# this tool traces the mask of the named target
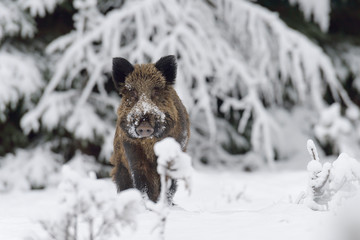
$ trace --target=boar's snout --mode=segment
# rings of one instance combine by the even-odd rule
[[[146,121],[145,121],[140,124],[140,125],[136,127],[136,132],[141,138],[146,137],[148,137],[152,135],[154,131],[154,128]]]
[[[126,115],[124,115],[125,118],[121,121],[121,125],[130,138],[137,138],[156,137],[158,138],[162,136],[166,130],[167,122],[170,120],[164,112],[160,110],[158,106],[143,94],[142,94],[137,102]]]

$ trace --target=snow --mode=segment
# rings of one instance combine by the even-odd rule
[[[5,110],[7,104],[11,104],[11,106],[16,106],[16,103],[23,97],[28,102],[31,96],[40,88],[43,86],[42,78],[38,69],[35,63],[35,60],[30,57],[20,53],[16,51],[8,51],[0,50],[0,77],[1,81],[0,94],[0,120],[6,120],[7,115],[4,115]],[[0,4],[0,12],[1,10],[1,2]]]
[[[89,104],[84,104],[78,108],[71,114],[67,120],[66,127],[69,131],[74,133],[77,138],[84,139],[88,139],[90,140],[95,139],[95,136],[102,136],[110,133],[112,130],[101,118],[97,113],[96,115],[94,108]]]
[[[164,123],[165,121],[165,114],[144,94],[142,94],[137,102],[132,108],[128,114],[126,118],[127,120],[127,125],[129,129],[129,134],[134,137],[137,138],[142,138],[137,134],[136,130],[136,126],[138,126],[141,120],[141,118],[147,114],[150,114],[154,116],[156,121],[158,121]],[[164,131],[163,126],[162,127],[159,131]]]
[[[147,98],[145,94],[142,94],[139,99],[135,106],[133,107],[127,116],[127,121],[130,122],[134,120],[134,119],[138,121],[140,117],[145,115],[149,113],[155,115],[156,119],[157,119],[163,122],[165,119],[165,115],[155,104],[151,102],[151,100]]]
[[[314,142],[308,139],[309,160],[307,171],[292,171],[288,170],[273,172],[262,171],[247,173],[228,170],[224,172],[219,170],[196,171],[192,170],[190,157],[181,151],[180,144],[170,137],[155,144],[154,150],[158,157],[158,170],[161,175],[163,185],[166,177],[185,180],[179,182],[179,187],[174,199],[175,206],[170,207],[160,200],[157,204],[142,198],[139,191],[132,189],[117,194],[115,184],[109,179],[97,179],[92,171],[97,168],[79,169],[87,161],[92,161],[78,154],[68,163],[63,166],[61,172],[61,181],[57,189],[49,186],[46,190],[26,192],[13,191],[1,194],[0,203],[0,236],[5,236],[7,240],[18,239],[47,239],[48,233],[55,234],[60,240],[65,232],[60,229],[68,229],[68,233],[84,237],[91,233],[98,233],[96,239],[116,239],[120,236],[125,239],[168,239],[236,239],[257,240],[261,239],[276,240],[286,239],[302,240],[321,239],[334,240],[343,239],[350,231],[360,236],[355,223],[360,223],[358,201],[359,193],[360,163],[346,154],[341,154],[332,164],[328,162],[321,163]]]
[[[100,164],[96,162],[95,157],[82,154],[81,153],[80,151],[77,151],[75,155],[70,161],[66,163],[66,166],[69,166],[72,170],[76,171],[77,174],[83,176],[87,176],[92,172],[97,172],[101,168]]]
[[[314,142],[310,139],[307,142],[307,148],[308,152],[312,158],[315,162],[319,162],[320,159],[319,158],[318,153],[315,146]],[[309,165],[308,164],[308,170],[310,171],[314,171],[309,169]]]
[[[115,114],[120,99],[110,92],[107,83],[111,69],[111,57],[126,57],[132,63],[142,63],[153,62],[166,54],[177,54],[179,67],[175,86],[189,112],[192,123],[191,138],[187,149],[195,156],[193,160],[205,159],[210,164],[215,165],[219,162],[230,164],[241,164],[249,150],[259,156],[257,164],[273,166],[279,152],[282,159],[301,152],[294,142],[289,150],[286,144],[288,140],[281,127],[282,120],[276,116],[276,110],[288,107],[289,103],[305,109],[310,108],[314,115],[313,122],[306,124],[311,127],[317,123],[318,115],[328,107],[324,99],[324,93],[328,87],[335,101],[350,107],[351,102],[338,80],[336,72],[330,58],[322,48],[298,32],[290,28],[280,19],[278,15],[251,1],[217,0],[212,1],[213,7],[206,1],[149,0],[124,2],[121,8],[111,8],[106,13],[100,11],[102,0],[98,4],[93,0],[78,0],[72,2],[75,10],[73,15],[74,29],[52,41],[45,49],[49,72],[48,81],[40,99],[22,118],[21,125],[25,132],[39,132],[43,125],[48,131],[61,126],[75,133],[75,137],[95,142],[104,140],[102,156],[111,156],[111,142],[107,139],[113,132]],[[315,21],[325,28],[326,23],[327,1],[295,1],[291,3],[298,3],[306,14],[313,14]],[[45,13],[51,14],[52,8],[61,2],[60,0],[33,0],[25,2],[30,7],[22,6],[33,15],[40,17]],[[233,141],[228,138],[231,133],[232,138],[243,140],[236,142],[236,151],[243,153],[235,156],[223,148],[230,149]],[[130,134],[137,136],[134,125],[129,124]],[[284,115],[287,123],[294,119],[290,114]],[[228,130],[225,134],[217,128],[221,125]],[[308,138],[314,135],[308,128],[306,133]],[[356,116],[354,110],[345,119]],[[112,109],[104,114],[104,109]],[[229,134],[231,128],[237,129]],[[247,137],[241,138],[246,131]],[[144,105],[137,108],[149,108]],[[330,139],[340,145],[336,139]],[[88,120],[81,116],[89,116]],[[350,121],[351,126],[356,124]]]
[[[4,0],[0,2],[0,39],[7,36],[12,36],[19,35],[22,37],[33,37],[37,28],[34,25],[33,21],[29,20],[26,15],[21,9],[21,4],[17,1]]]
[[[307,166],[307,170],[310,172],[320,172],[322,170],[322,166],[320,162],[315,160],[311,160]]]
[[[249,174],[244,173],[208,171],[210,172],[193,172],[193,189],[191,197],[187,193],[184,186],[180,184],[179,189],[175,196],[174,200],[177,205],[170,210],[165,231],[165,239],[171,240],[180,239],[240,239],[253,240],[266,239],[271,240],[292,239],[296,240],[315,239],[317,232],[333,215],[329,212],[315,212],[302,205],[295,204],[293,201],[304,188],[306,184],[306,172],[261,172]],[[18,192],[3,194],[0,199],[0,236],[8,240],[22,239],[27,236],[36,236],[42,237],[44,233],[39,226],[37,220],[44,213],[51,213],[59,207],[56,195],[60,190],[50,189],[40,191],[34,191],[27,194]],[[154,213],[144,210],[138,217],[138,226],[134,232],[124,232],[122,236],[125,239],[148,239],[154,226]],[[116,191],[114,184],[110,180],[102,181],[103,195],[113,195]],[[97,188],[92,184],[88,184],[86,188]]]
[[[337,190],[338,189],[342,187],[345,183],[350,183],[356,180],[359,184],[360,182],[360,163],[355,159],[350,157],[345,153],[341,153],[337,160],[333,163],[331,183],[330,182],[330,187]]]
[[[353,124],[352,121],[358,122],[357,118],[356,110],[349,109],[348,116],[343,116],[341,113],[341,107],[339,103],[333,103],[332,105],[320,112],[320,118],[314,129],[315,135],[320,142],[325,145],[328,143],[333,144],[335,152],[339,153],[344,152],[354,156],[359,156],[360,152],[356,146],[357,143],[352,140],[352,136],[357,135],[358,127],[357,123]]]
[[[360,192],[357,192],[356,196],[346,202],[346,205],[342,206],[337,212],[339,216],[337,220],[334,224],[340,227],[337,227],[340,229],[338,234],[343,237],[337,239],[353,239],[355,240],[360,239],[360,231],[359,227],[360,221],[360,209],[359,205],[360,197]]]
[[[150,200],[146,204],[147,208],[156,213],[158,218],[157,223],[154,228],[158,234],[157,238],[163,240],[165,239],[165,230],[170,210],[169,205],[172,201],[174,192],[169,191],[171,184],[171,180],[183,180],[184,185],[186,190],[191,194],[192,184],[192,174],[193,172],[191,164],[191,157],[182,151],[179,143],[173,138],[169,137],[157,142],[154,147],[154,153],[158,156],[157,163],[158,163],[157,170],[160,176],[161,189],[159,198],[157,203],[153,204]]]
[[[155,144],[154,149],[155,154],[158,156],[158,161],[157,159],[158,165],[157,170],[160,175],[168,176],[172,179],[183,179],[190,188],[192,171],[191,157],[187,153],[182,152],[180,144],[176,142],[174,138],[165,138]]]
[[[360,191],[360,163],[355,159],[350,157],[345,153],[341,153],[339,157],[332,163],[329,162],[321,163],[314,143],[312,140],[308,140],[307,145],[308,151],[312,160],[308,163],[307,168],[309,176],[307,193],[299,198],[299,202],[303,201],[305,205],[314,210],[323,211],[331,209],[335,209],[344,204],[343,201],[353,197]]]
[[[304,14],[305,18],[309,21],[312,20],[318,24],[323,32],[327,32],[328,29],[330,24],[330,13],[331,9],[330,0],[315,0],[317,1],[309,0],[289,0],[289,2],[293,5],[294,5],[298,4],[300,9]]]
[[[113,185],[109,185],[108,182],[101,180],[96,180],[92,174],[90,177],[85,177],[79,174],[75,171],[69,165],[65,165],[61,170],[62,180],[58,187],[57,196],[57,204],[47,216],[43,215],[36,220],[42,227],[44,233],[48,234],[48,237],[54,236],[58,239],[85,239],[92,236],[92,239],[118,239],[120,232],[137,228],[137,222],[138,212],[143,208],[141,204],[141,194],[136,190],[132,189],[122,192],[118,197]],[[36,238],[36,235],[31,236]]]
[[[18,149],[15,154],[9,153],[4,157],[0,158],[1,162],[0,175],[0,192],[4,192],[14,190],[29,190],[35,188],[43,188],[49,186],[58,184],[58,173],[62,163],[58,160],[60,156],[51,152],[49,144],[45,144],[44,146],[40,146],[34,149],[30,150]]]
[[[38,16],[43,17],[46,15],[46,12],[51,13],[52,13],[57,5],[58,4],[64,1],[65,0],[18,0],[19,5],[25,10],[29,10],[30,14],[34,17]]]
[[[21,119],[21,127],[29,139],[37,138],[27,149],[19,149],[0,158],[0,239],[49,239],[44,228],[61,238],[61,227],[70,219],[72,235],[77,226],[82,238],[91,229],[107,228],[102,238],[153,239],[160,237],[168,239],[300,239],[331,239],[317,236],[323,231],[332,234],[328,229],[338,229],[356,233],[359,239],[359,186],[360,170],[359,159],[360,120],[359,107],[352,102],[343,87],[348,76],[354,76],[353,89],[360,90],[360,47],[343,45],[331,52],[291,28],[274,13],[252,1],[238,0],[191,1],[185,0],[151,0],[125,1],[121,7],[114,1],[78,0],[70,1],[74,8],[72,31],[59,37],[46,46],[45,56],[35,43],[36,19],[52,13],[61,0],[1,0],[0,5],[0,80],[0,121],[7,120],[6,111],[24,99],[24,115]],[[145,63],[168,54],[177,54],[179,68],[176,88],[190,114],[192,125],[191,139],[188,148],[195,165],[205,161],[212,166],[211,170],[193,171],[190,159],[173,140],[165,139],[155,151],[159,156],[159,171],[164,176],[182,179],[174,199],[175,207],[152,208],[142,200],[138,191],[132,189],[117,195],[114,183],[109,179],[97,180],[94,171],[103,171],[106,167],[101,158],[83,155],[79,152],[61,169],[65,157],[54,153],[54,147],[64,139],[58,136],[42,136],[43,132],[51,133],[64,128],[77,141],[91,142],[101,147],[101,156],[109,159],[112,152],[116,112],[120,100],[115,92],[110,92],[108,83],[112,57],[125,56],[131,63]],[[325,33],[329,28],[330,0],[290,0],[291,5],[297,4],[307,20],[316,22]],[[139,102],[128,117],[129,122],[146,113],[156,114],[161,121],[165,121],[165,114],[143,95]],[[328,161],[320,149],[318,154],[314,143],[309,141],[307,146],[310,156],[302,157],[306,151],[303,146],[309,136],[314,137],[324,146],[331,145],[334,153],[341,155],[333,162]],[[304,171],[281,170],[280,164],[300,166]],[[330,105],[325,99],[329,88],[334,103]],[[260,169],[257,173],[245,174],[241,169]],[[278,171],[267,172],[260,166],[265,164],[270,168]],[[227,173],[215,168],[221,164],[227,167]],[[331,220],[342,222],[334,227],[327,224]],[[132,134],[137,134],[131,125]],[[191,187],[191,195],[186,191]]]

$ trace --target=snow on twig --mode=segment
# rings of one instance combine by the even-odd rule
[[[172,198],[171,194],[169,197],[169,192],[171,184],[171,181],[178,180],[184,180],[186,190],[190,193],[192,184],[191,183],[192,169],[190,156],[183,152],[182,151],[179,143],[178,143],[172,138],[166,138],[156,143],[154,147],[155,154],[158,156],[158,165],[157,170],[160,176],[161,186],[161,190],[159,198],[157,203],[148,202],[147,207],[158,215],[158,220],[155,225],[154,230],[158,231],[159,238],[164,240],[165,227],[167,219],[169,212],[169,204],[171,204]]]

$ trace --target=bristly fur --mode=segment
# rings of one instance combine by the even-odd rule
[[[126,76],[131,73],[134,69],[134,66],[124,58],[113,58],[113,70],[112,68],[113,76],[113,81],[115,86],[118,91],[124,83],[125,81]]]
[[[165,77],[167,84],[172,85],[175,83],[176,74],[177,68],[176,59],[174,55],[170,55],[168,56],[162,57],[162,58],[158,60],[155,64],[155,66],[162,74]]]
[[[117,112],[118,117],[114,142],[114,152],[111,158],[111,162],[114,166],[112,173],[113,179],[117,186],[118,191],[122,191],[129,188],[137,188],[148,196],[150,200],[156,202],[160,193],[160,178],[157,172],[157,158],[153,149],[155,143],[167,137],[172,137],[181,144],[182,150],[186,150],[187,145],[190,134],[188,114],[172,85],[175,81],[176,71],[176,66],[175,57],[168,56],[160,59],[156,64],[132,65],[124,59],[114,58],[115,62],[113,72],[114,79],[122,79],[118,91],[122,96],[121,102]],[[154,128],[154,133],[151,137],[139,138],[133,130],[135,125],[146,119]],[[170,202],[176,189],[176,183],[174,180],[168,193]],[[145,98],[146,106],[152,106],[155,110],[150,110],[142,111],[142,102]],[[163,119],[159,120],[158,114],[162,115]],[[121,77],[117,78],[120,72]]]

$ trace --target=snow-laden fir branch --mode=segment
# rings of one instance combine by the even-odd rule
[[[225,80],[215,82],[213,89],[217,97],[224,101],[221,110],[225,115],[233,109],[243,111],[239,121],[238,130],[244,131],[251,116],[256,120],[264,124],[253,124],[251,137],[253,148],[261,151],[270,163],[273,158],[274,142],[277,137],[279,129],[268,110],[264,105],[277,106],[287,104],[283,101],[288,98],[297,105],[307,104],[316,111],[323,109],[326,105],[323,99],[327,85],[336,101],[343,101],[349,106],[353,105],[345,91],[339,83],[331,61],[322,49],[300,34],[285,25],[276,14],[270,12],[259,6],[246,1],[219,0],[214,2],[218,8],[217,15],[225,37],[238,54],[236,63],[227,70],[224,66],[218,77],[227,76]],[[247,75],[234,74],[238,68],[247,70]],[[255,95],[254,101],[248,101],[248,95]],[[260,136],[260,142],[255,141],[255,136]],[[273,121],[275,124],[265,124]],[[254,106],[258,106],[256,111]],[[261,107],[265,111],[260,111]]]
[[[323,97],[328,87],[334,99],[348,106],[352,104],[345,91],[339,83],[330,59],[322,50],[308,39],[285,25],[276,14],[248,1],[214,0],[211,5],[207,1],[173,0],[150,0],[128,1],[119,9],[113,9],[105,15],[100,12],[94,0],[76,0],[73,5],[77,10],[74,19],[75,30],[53,41],[45,50],[49,55],[60,56],[53,58],[54,65],[53,74],[37,107],[28,113],[22,121],[22,127],[28,131],[37,131],[41,117],[55,106],[56,92],[75,89],[77,93],[72,102],[74,108],[63,112],[58,117],[63,120],[62,125],[74,131],[76,125],[68,123],[73,114],[77,115],[80,109],[89,114],[98,114],[99,110],[109,107],[115,110],[116,106],[113,96],[106,91],[104,85],[107,80],[105,73],[111,72],[111,58],[121,56],[138,63],[154,61],[164,55],[173,54],[178,56],[178,75],[176,89],[190,112],[193,129],[189,149],[197,159],[205,157],[209,163],[241,161],[241,157],[231,158],[223,148],[226,133],[216,130],[223,120],[220,115],[237,122],[237,139],[250,128],[249,141],[243,145],[255,152],[272,166],[275,157],[276,141],[281,129],[269,110],[277,106],[282,107],[289,102],[294,105],[309,105],[316,111],[320,111],[326,107]],[[87,131],[91,132],[96,131],[96,125],[89,124],[75,137],[86,137],[81,132]],[[112,126],[114,115],[101,118],[105,125]],[[104,140],[113,130],[109,128],[99,133]],[[104,145],[103,149],[112,149]]]
[[[25,10],[28,10],[31,15],[31,16],[35,17],[40,16],[38,17],[43,17],[47,14],[45,13],[50,13],[50,15],[54,11],[56,6],[64,1],[65,0],[17,0],[18,3],[21,8]]]
[[[34,59],[18,52],[14,50],[10,51],[2,50],[0,48],[0,77],[1,81],[0,94],[0,122],[6,120],[5,110],[8,106],[6,105],[15,106],[22,97],[25,103],[30,102],[32,94],[36,93],[44,84],[40,73]]]
[[[34,20],[24,12],[22,10],[19,6],[18,1],[6,0],[2,0],[0,3],[0,42],[4,37],[9,36],[14,36],[19,35],[24,38],[27,37],[33,37],[35,33],[36,28],[35,27]]]
[[[289,0],[290,4],[294,5],[298,5],[300,9],[303,13],[305,18],[309,21],[312,20],[318,24],[323,32],[327,32],[330,24],[330,19],[331,5],[330,0],[319,0],[315,1],[309,0]]]

